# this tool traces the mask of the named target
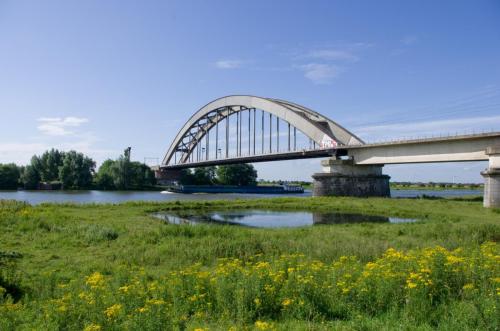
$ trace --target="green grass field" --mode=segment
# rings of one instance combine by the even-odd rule
[[[500,323],[500,211],[484,209],[480,201],[439,199],[276,198],[278,199],[157,203],[129,203],[114,205],[47,204],[31,206],[17,202],[0,202],[0,330],[298,330],[377,330],[384,329],[499,330]],[[418,218],[420,222],[403,224],[378,224],[370,223],[329,225],[287,229],[255,229],[231,226],[210,226],[168,225],[150,216],[152,212],[174,210],[254,209],[340,211],[388,216]]]

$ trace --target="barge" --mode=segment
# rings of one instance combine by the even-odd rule
[[[237,186],[215,185],[178,185],[169,187],[161,193],[182,193],[186,194],[201,193],[239,193],[262,194],[277,194],[300,193],[304,193],[304,189],[300,186],[293,185],[253,186]]]

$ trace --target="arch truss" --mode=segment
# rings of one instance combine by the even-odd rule
[[[362,140],[333,121],[322,115],[307,108],[287,101],[251,96],[227,96],[211,102],[200,109],[186,122],[173,141],[162,162],[162,166],[185,164],[195,164],[203,160],[221,160],[230,158],[237,159],[243,157],[276,154],[297,151],[297,133],[302,134],[309,139],[311,149],[333,149],[343,146],[364,144]]]

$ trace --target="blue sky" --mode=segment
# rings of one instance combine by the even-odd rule
[[[313,109],[333,119],[368,141],[500,129],[500,2],[495,0],[463,1],[127,1],[0,1],[0,162],[27,163],[32,155],[51,147],[80,150],[100,162],[107,158],[115,158],[128,146],[132,146],[132,158],[142,161],[146,157],[162,158],[176,132],[196,110],[213,99],[229,94],[249,94],[290,100]],[[384,171],[395,180],[481,181],[479,171],[486,167],[485,162],[473,163],[387,166]],[[256,165],[262,178],[307,179],[321,168],[318,159]]]

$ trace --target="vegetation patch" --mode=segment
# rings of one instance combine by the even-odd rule
[[[0,201],[0,249],[3,253],[0,317],[0,329],[133,330],[185,330],[274,329],[278,330],[383,329],[391,328],[460,330],[495,329],[499,324],[499,255],[500,221],[498,211],[484,209],[480,201],[439,199],[276,198],[256,200],[170,202],[133,202],[115,205],[46,204],[35,206],[13,201]],[[190,226],[166,224],[150,216],[152,212],[163,210],[223,210],[256,209],[344,212],[416,218],[421,222],[402,224],[363,223],[276,229],[256,229],[231,226]]]

